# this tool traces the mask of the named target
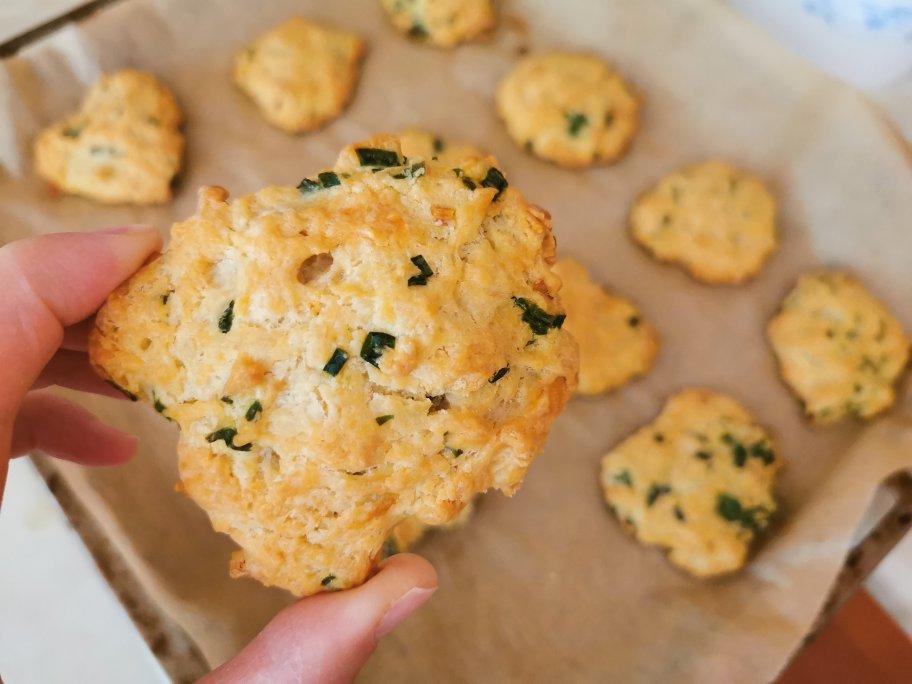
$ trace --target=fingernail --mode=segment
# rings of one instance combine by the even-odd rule
[[[378,624],[375,633],[378,640],[390,632],[430,598],[437,588],[428,588],[414,587],[407,592],[390,606]]]
[[[96,234],[111,235],[137,233],[150,232],[154,227],[147,225],[131,225],[116,227],[95,231]]]

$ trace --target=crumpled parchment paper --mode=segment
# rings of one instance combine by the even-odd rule
[[[873,491],[886,474],[912,465],[912,408],[909,401],[869,428],[848,424],[828,430],[811,429],[778,376],[763,334],[764,324],[801,270],[821,264],[851,267],[912,331],[912,170],[901,146],[866,100],[818,73],[714,0],[503,3],[504,25],[491,41],[446,52],[411,44],[390,30],[377,3],[369,0],[246,2],[239,0],[123,0],[79,23],[56,31],[0,65],[0,240],[35,234],[147,221],[163,229],[194,212],[197,187],[217,183],[239,196],[268,184],[292,184],[331,163],[339,147],[370,134],[416,126],[475,143],[495,153],[513,184],[553,214],[560,252],[582,260],[598,278],[635,300],[661,333],[662,349],[653,373],[606,397],[573,400],[513,501],[495,493],[484,496],[466,528],[430,537],[421,549],[439,570],[441,587],[431,603],[383,642],[362,676],[365,681],[769,681],[797,646],[820,608]],[[599,458],[613,443],[656,414],[667,394],[687,385],[706,386],[734,394],[774,431],[786,463],[781,480],[782,521],[745,572],[729,579],[700,583],[671,568],[661,555],[626,538],[606,512],[596,482]],[[61,471],[106,530],[157,603],[184,627],[213,665],[232,655],[290,597],[226,575],[231,542],[211,531],[204,513],[171,489],[176,479],[173,430],[148,408],[100,398],[81,401],[142,438],[142,452],[124,468],[90,471],[63,464]],[[187,115],[187,162],[173,204],[159,208],[103,207],[79,198],[53,195],[32,173],[30,144],[39,129],[73,109],[100,72],[128,66],[151,70],[173,89]],[[625,235],[625,215],[636,194],[679,164],[719,155],[756,172],[768,182],[780,202],[783,245],[757,280],[743,287],[709,288],[647,258]],[[493,88],[516,60],[519,47],[593,50],[616,64],[644,94],[643,126],[627,158],[614,167],[564,172],[516,149],[493,114]],[[354,102],[341,118],[313,135],[291,137],[270,127],[230,82],[231,55],[263,30],[296,13],[355,31],[369,40],[369,52]]]

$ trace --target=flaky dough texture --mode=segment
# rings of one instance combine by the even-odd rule
[[[382,136],[344,150],[334,170],[303,181],[299,187],[271,187],[231,202],[222,188],[203,188],[197,215],[174,226],[168,250],[113,293],[97,317],[89,352],[97,370],[180,425],[180,470],[185,489],[208,513],[216,530],[229,533],[240,545],[231,570],[300,595],[357,585],[368,576],[391,529],[409,517],[430,525],[453,520],[477,493],[494,487],[512,495],[576,384],[577,350],[563,324],[558,278],[550,271],[555,252],[548,213],[526,202],[487,158],[472,157],[458,170],[430,159],[402,158],[397,138]]]

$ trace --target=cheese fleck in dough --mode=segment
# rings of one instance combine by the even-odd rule
[[[614,447],[602,460],[601,483],[606,501],[626,530],[642,543],[663,548],[673,564],[700,578],[732,572],[744,565],[752,540],[765,528],[776,509],[773,488],[780,462],[769,435],[738,402],[728,396],[701,389],[686,389],[671,397],[657,418]]]
[[[894,386],[908,362],[910,345],[901,325],[882,304],[869,294],[860,283],[847,274],[836,271],[823,271],[802,276],[783,302],[779,312],[769,323],[767,332],[783,378],[803,403],[807,416],[820,425],[835,423],[849,415],[867,419],[888,408],[895,400]]]
[[[456,517],[477,494],[493,487],[512,495],[575,386],[578,364],[576,344],[564,329],[558,278],[553,274],[554,244],[547,213],[528,203],[490,160],[474,158],[459,171],[431,159],[403,158],[398,138],[381,136],[343,150],[334,168],[302,181],[299,187],[274,187],[231,201],[223,188],[204,188],[196,216],[175,225],[167,251],[115,291],[97,316],[90,343],[91,362],[103,375],[180,425],[179,466],[185,491],[206,510],[216,530],[228,533],[242,547],[232,562],[232,574],[249,576],[300,595],[357,585],[366,579],[392,529],[407,519],[438,526]]]

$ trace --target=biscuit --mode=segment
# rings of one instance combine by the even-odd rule
[[[767,334],[784,380],[803,403],[806,413],[814,422],[822,425],[834,423],[849,415],[868,419],[889,407],[895,400],[894,386],[909,360],[910,344],[900,324],[883,305],[868,293],[860,283],[845,273],[834,271],[823,271],[802,276],[782,303],[779,312],[768,324]]]
[[[580,368],[577,392],[581,394],[597,394],[619,387],[634,377],[647,373],[652,365],[658,350],[658,337],[655,330],[642,316],[633,304],[620,296],[608,292],[592,280],[584,266],[570,258],[563,258],[555,264],[554,271],[562,280],[561,297],[567,316],[565,327],[575,338],[579,347]]]
[[[777,245],[776,212],[775,201],[760,181],[719,160],[711,160],[698,165],[681,169],[663,178],[656,187],[642,195],[635,203],[630,216],[630,227],[632,238],[660,261],[680,264],[694,279],[713,284],[737,284],[755,276]]]
[[[461,43],[470,41],[491,30],[497,24],[492,0],[381,0],[381,4],[393,26],[411,39],[444,48],[451,48]]]
[[[437,526],[456,517],[479,491],[495,488],[512,495],[574,387],[578,362],[575,342],[565,330],[553,264],[554,246],[548,213],[526,202],[496,167],[453,169],[434,160],[403,159],[396,137],[381,136],[343,150],[336,167],[292,187],[271,187],[230,202],[222,188],[203,188],[197,215],[174,226],[168,249],[113,293],[97,316],[90,340],[90,359],[100,373],[180,425],[179,468],[186,492],[207,511],[216,530],[230,534],[243,550],[236,553],[231,571],[303,595],[360,584],[373,568],[391,531],[406,518]]]
[[[290,133],[299,133],[314,130],[339,115],[352,97],[366,45],[360,38],[349,33],[325,27],[296,16],[262,35],[235,56],[234,79],[237,86],[253,100],[269,123]]]
[[[744,565],[752,541],[767,525],[776,508],[772,487],[780,464],[769,435],[738,402],[727,396],[702,389],[686,389],[669,398],[659,416],[613,448],[602,460],[601,483],[607,504],[626,530],[642,543],[663,548],[672,563],[699,578],[733,572]]]
[[[416,546],[430,532],[434,530],[452,530],[465,526],[472,514],[473,505],[470,501],[457,516],[450,521],[441,525],[427,525],[417,518],[412,517],[404,520],[394,527],[384,544],[383,555],[387,557],[397,553],[406,551]]]
[[[625,153],[638,127],[639,100],[627,83],[600,58],[583,54],[551,52],[526,57],[518,63],[500,84],[496,93],[496,105],[498,113],[505,123],[509,134],[518,145],[544,159],[565,167],[576,168],[616,162]]]
[[[33,144],[36,173],[62,191],[106,203],[157,204],[171,199],[171,182],[180,167],[185,140],[179,130],[182,117],[172,94],[149,73],[128,69],[105,75],[92,87],[78,111],[41,132]]]

